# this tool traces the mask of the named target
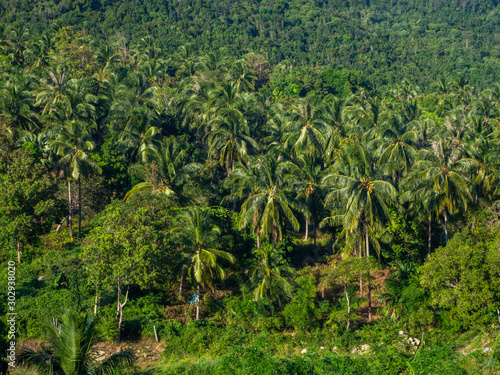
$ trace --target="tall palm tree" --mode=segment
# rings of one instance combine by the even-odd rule
[[[219,156],[220,164],[225,167],[228,175],[234,167],[235,162],[244,160],[250,152],[258,148],[257,142],[248,135],[249,131],[249,127],[245,117],[234,111],[228,111],[225,115],[216,117],[213,122],[213,130],[208,135],[208,142],[210,146],[209,153],[214,154]]]
[[[81,234],[81,178],[89,176],[93,172],[103,173],[98,164],[91,158],[89,152],[93,150],[95,146],[92,140],[89,132],[85,125],[80,122],[71,121],[66,123],[64,127],[61,128],[57,137],[51,144],[51,148],[61,157],[59,161],[66,169],[66,176],[68,185],[69,207],[69,216],[68,221],[70,229],[70,236],[72,239],[71,188],[71,178],[78,183],[78,208],[79,216],[78,237],[80,240]]]
[[[348,240],[346,248],[347,253],[351,252],[358,232],[364,233],[366,255],[370,256],[370,241],[378,252],[380,247],[376,238],[376,234],[384,222],[392,220],[389,212],[388,205],[397,205],[397,192],[393,185],[383,179],[378,179],[374,169],[374,164],[365,145],[346,145],[343,151],[343,158],[329,169],[322,182],[326,189],[330,190],[325,199],[325,205],[338,208],[332,211],[333,215],[323,220],[322,225],[328,224],[335,225],[342,224],[343,230],[339,237],[345,236]]]
[[[343,228],[339,238],[346,237],[346,251],[351,252],[359,239],[364,232],[365,252],[366,256],[370,256],[370,241],[379,255],[380,245],[376,236],[383,234],[385,221],[392,222],[392,218],[389,212],[388,205],[397,205],[397,192],[393,185],[386,181],[377,178],[373,168],[374,164],[365,146],[358,144],[353,146],[348,146],[344,151],[344,159],[342,164],[332,166],[330,171],[323,179],[323,184],[332,189],[327,195],[325,201],[327,205],[335,205],[340,209],[334,210],[331,217],[324,219],[323,224],[342,224]],[[371,293],[370,282],[368,277],[368,317],[371,322]]]
[[[287,181],[283,172],[285,165],[270,157],[261,156],[251,159],[244,165],[240,163],[231,173],[231,182],[236,188],[235,194],[246,199],[241,208],[240,229],[252,223],[257,239],[257,244],[260,248],[260,235],[265,239],[272,238],[274,248],[281,240],[287,224],[291,225],[294,230],[298,232],[300,225],[292,209],[304,212],[306,208],[300,202],[290,196],[290,189],[287,189]]]
[[[404,183],[407,185],[422,198],[426,196],[439,213],[443,215],[445,230],[445,242],[447,245],[448,239],[448,215],[452,214],[462,209],[467,210],[468,201],[472,198],[468,186],[468,178],[463,171],[472,166],[471,160],[461,158],[461,151],[458,147],[450,145],[442,140],[433,142],[430,149],[421,151],[421,159],[415,163],[410,174]]]
[[[233,255],[229,253],[215,248],[217,240],[221,233],[220,228],[210,222],[210,210],[204,211],[197,206],[188,210],[181,212],[178,217],[179,223],[180,224],[171,229],[171,232],[179,233],[183,240],[186,251],[191,255],[189,274],[197,283],[197,292],[196,321],[199,317],[200,287],[209,287],[213,290],[213,282],[216,276],[222,279],[227,275],[218,261],[221,259],[234,263],[235,259]]]
[[[309,100],[302,100],[297,105],[292,107],[293,119],[286,126],[284,130],[285,134],[285,138],[284,142],[285,148],[293,150],[297,154],[307,152],[314,156],[322,157],[326,145],[326,141],[333,129],[325,121],[322,116],[322,109],[320,105]]]
[[[308,241],[309,227],[309,223],[312,222],[313,228],[313,234],[315,249],[317,253],[316,238],[316,228],[318,227],[321,215],[324,209],[322,197],[322,188],[321,181],[325,173],[321,163],[317,163],[314,157],[306,153],[298,156],[294,162],[288,161],[284,163],[284,168],[287,173],[285,177],[292,189],[298,193],[297,199],[305,202],[305,211],[306,219],[304,243]]]
[[[191,174],[201,169],[200,165],[196,163],[185,164],[185,153],[180,148],[175,138],[172,136],[162,140],[158,147],[150,147],[145,150],[144,163],[132,165],[130,169],[131,174],[144,181],[136,184],[125,196],[126,200],[137,193],[144,192],[155,194],[165,194],[166,196],[193,195],[193,187],[191,183]]]
[[[33,105],[33,99],[31,93],[33,77],[28,74],[21,73],[12,77],[10,80],[5,83],[0,91],[0,103],[1,115],[3,122],[7,125],[9,132],[14,138],[21,133],[38,130],[39,126]]]
[[[386,166],[395,178],[393,179],[396,186],[398,185],[401,178],[407,174],[410,169],[412,164],[416,157],[416,152],[413,146],[418,141],[418,134],[413,128],[413,124],[409,123],[405,123],[399,114],[394,114],[383,124],[380,133],[380,138],[374,142],[381,144],[377,150],[379,167]]]
[[[73,312],[67,312],[62,317],[61,321],[54,320],[48,324],[48,345],[40,351],[24,348],[18,358],[21,363],[26,363],[35,367],[37,374],[44,375],[104,375],[117,374],[123,366],[129,366],[133,363],[134,355],[128,351],[121,351],[108,357],[101,362],[97,360],[98,355],[95,346],[98,341],[96,322],[92,315],[81,316]]]

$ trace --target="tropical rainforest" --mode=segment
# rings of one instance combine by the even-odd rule
[[[17,313],[15,326],[4,318],[0,324],[2,354],[12,347],[11,327],[15,327],[16,360],[2,359],[0,373],[37,374],[494,374],[500,372],[500,98],[497,2],[333,1],[162,2],[66,1],[37,2],[13,0],[0,2],[0,148],[0,304],[3,310]]]

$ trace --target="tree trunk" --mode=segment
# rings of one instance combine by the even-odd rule
[[[369,245],[369,235],[368,224],[366,224],[365,229],[365,240],[366,252],[366,256],[368,257],[370,256]]]
[[[257,244],[257,248],[260,249],[260,230],[259,226],[257,226],[256,235]]]
[[[257,210],[252,219],[253,221],[254,234],[256,235],[257,247],[259,250],[260,248],[260,228],[258,222],[258,210]]]
[[[277,232],[275,228],[273,228],[272,233],[273,245],[273,249],[277,248],[276,247],[277,241]]]
[[[360,284],[360,298],[363,298],[363,276],[360,276],[359,280]],[[359,259],[363,258],[362,257],[362,246],[360,242],[358,247],[359,249]]]
[[[185,274],[184,267],[181,272],[181,277],[179,290],[178,297],[180,301],[182,298],[183,291],[183,287],[185,280]]]
[[[367,274],[368,276],[368,290],[367,294],[368,300],[368,322],[372,322],[372,310],[371,291],[371,285],[370,276],[370,272],[369,270]]]
[[[94,315],[97,315],[98,306],[98,302],[99,298],[98,299],[99,291],[97,287],[96,288],[95,302],[94,307]]]
[[[369,269],[367,273],[368,277],[368,289],[367,293],[368,301],[368,322],[372,322],[372,311],[371,290],[370,271]],[[365,235],[366,247],[366,255],[368,258],[370,253],[369,250],[369,238],[368,225],[366,225]]]
[[[235,199],[234,194],[235,188],[233,184],[232,191],[233,195],[232,210],[233,214],[235,211]],[[232,161],[231,171],[235,170],[234,169],[234,158]],[[228,173],[228,177],[230,177],[230,173]]]
[[[432,221],[432,217],[430,214],[429,218],[428,227],[428,257],[430,257],[431,251],[431,237]]]
[[[58,225],[56,229],[56,232],[59,233],[61,229],[63,224],[68,220],[68,216],[66,216]]]
[[[118,341],[122,340],[121,339],[121,329],[123,318],[123,308],[126,304],[128,300],[129,286],[127,286],[127,289],[124,302],[122,304],[121,301],[121,291],[122,283],[120,278],[118,278],[118,295],[117,312],[117,316],[119,320],[118,323]]]
[[[81,213],[82,208],[81,205],[81,181],[79,177],[78,182],[78,188],[79,212],[79,218],[78,233],[78,237],[79,241],[81,237],[81,222],[82,218]]]
[[[17,240],[17,256],[18,264],[21,264],[22,250],[22,246],[18,238]]]
[[[68,224],[70,232],[70,238],[73,238],[72,225],[72,205],[71,188],[71,184],[69,178],[68,179],[68,203],[69,211],[68,220]]]
[[[199,320],[200,304],[200,285],[201,284],[197,283],[197,296],[196,313],[196,318],[197,322]]]
[[[305,236],[303,242],[307,242],[308,241],[309,227],[309,219],[306,219],[305,228]]]
[[[349,297],[347,292],[347,288],[345,285],[344,290],[346,296],[347,304],[347,313],[348,311],[347,318],[347,324],[346,331],[348,331],[350,327],[350,302]]]
[[[446,206],[443,212],[445,227],[445,244],[446,246],[448,241],[448,237],[447,218],[447,211]]]

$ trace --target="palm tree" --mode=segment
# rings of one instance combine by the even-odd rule
[[[7,55],[11,61],[11,64],[15,65],[24,66],[27,54],[30,50],[31,42],[31,35],[24,22],[18,21],[9,26],[5,33],[6,37],[4,43],[7,48],[5,55]]]
[[[418,213],[422,213],[427,217],[428,223],[428,257],[430,257],[432,246],[432,223],[433,215],[438,214],[437,209],[437,193],[427,184],[423,184],[420,180],[411,178],[411,176],[401,182],[400,189],[401,193],[400,198],[400,202],[404,204],[408,203],[408,211],[418,214]]]
[[[401,178],[408,173],[412,163],[415,159],[417,153],[411,145],[416,144],[418,137],[417,132],[413,130],[413,125],[410,123],[404,123],[400,115],[396,114],[389,118],[384,124],[380,133],[380,138],[374,142],[381,143],[376,153],[379,155],[378,162],[380,168],[383,165],[387,166],[391,172],[396,175],[394,181],[397,187]]]
[[[141,126],[138,126],[137,122],[132,122],[126,125],[124,130],[118,133],[118,144],[124,149],[127,154],[129,154],[132,160],[137,161],[146,162],[147,158],[148,149],[157,146],[159,142],[157,139],[161,130],[154,126],[149,127],[146,131],[142,131]]]
[[[479,195],[492,199],[492,195],[496,192],[499,186],[498,158],[500,150],[499,149],[498,144],[487,139],[477,136],[476,140],[469,145],[466,146],[466,152],[469,157],[462,160],[470,162],[470,168],[468,172],[470,177],[471,184],[471,188],[474,192],[474,200],[476,204]]]
[[[245,60],[237,60],[233,65],[228,75],[228,78],[233,81],[235,81],[235,86],[240,92],[255,91],[253,83],[256,79],[255,75],[249,71],[246,65]]]
[[[144,164],[135,164],[130,167],[130,173],[144,181],[136,184],[125,196],[126,200],[138,193],[145,192],[155,194],[164,194],[167,196],[171,196],[186,195],[193,195],[194,192],[191,183],[191,173],[201,170],[201,165],[194,163],[185,164],[185,153],[180,148],[175,138],[173,136],[164,138],[158,147],[149,147],[144,150]]]
[[[341,210],[333,210],[333,215],[323,220],[323,225],[327,224],[334,225],[342,224],[344,228],[338,238],[346,237],[346,250],[350,253],[354,248],[359,238],[364,234],[366,256],[370,256],[370,240],[379,254],[381,248],[376,236],[384,232],[384,225],[387,221],[392,222],[392,218],[389,212],[388,205],[397,205],[397,192],[393,185],[386,181],[377,179],[373,169],[374,164],[365,146],[359,145],[347,146],[344,151],[343,163],[332,166],[330,172],[323,179],[322,183],[332,190],[327,194],[325,201],[327,205],[336,205]],[[369,321],[371,321],[371,293],[369,280],[368,285],[368,311]]]
[[[51,144],[51,148],[62,158],[58,162],[67,168],[66,176],[68,184],[69,208],[69,216],[68,221],[70,229],[70,237],[72,238],[71,194],[71,178],[78,183],[78,196],[79,218],[78,237],[80,240],[81,234],[81,178],[88,176],[93,172],[103,173],[98,164],[92,159],[88,152],[94,150],[94,143],[91,139],[90,135],[85,125],[80,122],[75,122],[71,121],[61,128],[57,137]]]
[[[299,231],[300,225],[292,209],[304,212],[305,208],[300,202],[290,196],[287,186],[287,181],[283,172],[284,165],[270,157],[261,156],[248,160],[246,166],[240,163],[231,173],[231,182],[236,188],[236,196],[247,197],[241,208],[241,218],[239,224],[241,229],[252,223],[257,239],[257,246],[260,247],[260,235],[265,239],[272,238],[274,248],[282,239],[286,225],[290,224],[295,231]]]
[[[397,205],[397,192],[393,185],[386,181],[377,178],[374,168],[374,164],[365,145],[356,145],[344,146],[342,157],[338,164],[334,165],[327,171],[327,175],[323,178],[322,183],[330,191],[325,198],[325,204],[338,207],[340,209],[332,211],[334,215],[323,220],[322,225],[329,224],[343,224],[343,231],[339,237],[345,236],[349,240],[346,247],[348,254],[353,249],[354,241],[358,232],[364,233],[366,255],[370,256],[370,240],[378,253],[380,249],[376,236],[377,228],[386,221],[392,221],[388,205]]]
[[[404,183],[409,185],[412,191],[417,193],[416,197],[424,198],[429,200],[429,205],[437,210],[437,212],[443,215],[445,227],[445,242],[447,245],[448,239],[448,215],[456,212],[461,208],[467,211],[467,203],[472,198],[467,184],[468,180],[463,170],[469,168],[474,164],[469,159],[461,159],[461,151],[456,147],[452,147],[445,142],[441,140],[432,142],[432,148],[428,150],[422,150],[421,155],[421,159],[415,163],[410,174]]]
[[[151,85],[145,74],[137,71],[130,71],[125,80],[119,84],[115,89],[114,101],[110,109],[110,118],[112,121],[113,128],[119,131],[132,127],[137,128],[143,133],[152,126],[158,125],[159,111],[159,105],[156,94],[158,89],[155,85]]]
[[[48,345],[40,351],[24,348],[18,358],[21,363],[26,363],[35,367],[38,375],[104,375],[117,374],[122,366],[129,366],[133,363],[134,355],[128,351],[121,351],[108,357],[101,362],[97,360],[98,355],[94,345],[98,342],[96,323],[92,315],[82,316],[72,312],[66,312],[60,322],[54,319],[48,326]]]
[[[19,133],[37,130],[39,126],[37,120],[33,106],[33,100],[30,92],[33,79],[29,74],[19,74],[12,77],[8,82],[3,85],[3,89],[0,92],[0,107],[3,121],[7,126],[10,134],[14,137],[19,135]]]
[[[235,161],[243,161],[251,151],[258,148],[257,143],[248,135],[249,129],[248,124],[245,117],[233,111],[229,111],[223,116],[219,116],[212,122],[213,130],[208,135],[208,142],[210,146],[209,153],[214,154],[219,156],[220,165],[225,166],[228,176],[234,168]]]
[[[252,262],[249,272],[250,278],[248,282],[243,288],[244,293],[249,292],[252,294],[255,301],[259,301],[266,300],[272,302],[278,301],[278,304],[281,306],[283,299],[289,299],[294,288],[288,279],[294,275],[294,269],[284,262],[282,256],[274,249],[269,244],[259,249],[254,249],[252,252],[255,258]]]
[[[316,238],[316,229],[319,224],[319,219],[324,209],[321,192],[322,188],[321,181],[324,174],[321,163],[317,163],[314,157],[306,153],[298,156],[295,162],[284,162],[284,167],[287,172],[285,177],[288,181],[289,185],[298,193],[297,199],[305,202],[305,207],[306,221],[304,242],[308,242],[309,224],[312,220],[315,251],[317,253]]]
[[[189,271],[189,276],[193,278],[197,284],[197,294],[196,321],[199,317],[200,286],[204,288],[208,286],[213,290],[213,280],[217,276],[224,280],[226,273],[217,261],[221,258],[232,263],[236,262],[234,256],[227,252],[220,250],[214,248],[217,240],[221,233],[220,228],[210,222],[210,209],[205,212],[198,207],[196,207],[182,212],[178,215],[179,225],[171,229],[171,232],[178,233],[183,238],[185,249],[191,256]]]
[[[320,106],[309,100],[303,100],[297,105],[292,107],[293,116],[292,121],[288,122],[284,130],[285,136],[284,145],[286,149],[293,149],[296,154],[307,152],[314,156],[322,157],[326,145],[326,141],[332,132],[332,128],[323,120]]]

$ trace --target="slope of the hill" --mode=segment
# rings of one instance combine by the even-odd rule
[[[499,79],[500,34],[498,1],[438,0],[429,1],[415,0],[392,1],[374,0],[359,1],[355,0],[249,0],[243,1],[217,0],[213,1],[195,0],[155,0],[144,2],[136,0],[65,0],[59,1],[5,0],[0,2],[0,22],[4,25],[20,20],[26,23],[36,32],[43,32],[51,24],[67,25],[84,29],[95,38],[113,39],[123,35],[133,42],[146,35],[151,35],[158,40],[158,44],[167,54],[185,43],[193,43],[196,50],[206,51],[226,46],[238,55],[251,51],[267,53],[272,64],[288,59],[293,65],[326,65],[360,71],[375,84],[379,86],[399,82],[405,77],[424,85],[445,74],[461,75],[471,83],[485,85]]]

